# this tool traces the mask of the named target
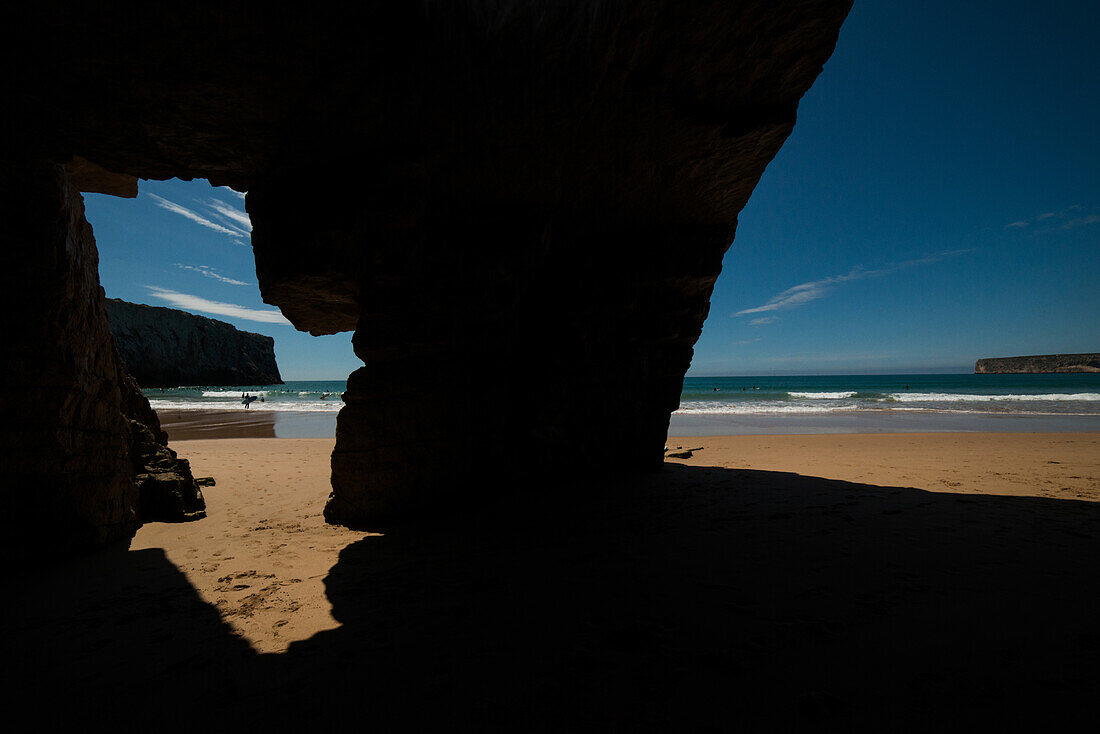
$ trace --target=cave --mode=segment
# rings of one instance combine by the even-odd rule
[[[43,523],[55,528],[59,554],[129,538],[142,520],[135,480],[135,421],[163,444],[147,404],[121,370],[107,327],[93,239],[79,192],[136,196],[137,179],[200,178],[246,192],[260,293],[299,329],[317,335],[354,331],[353,347],[364,365],[350,376],[332,461],[332,495],[324,512],[331,523],[358,524],[404,520],[514,489],[509,478],[535,467],[540,475],[596,464],[619,471],[659,469],[665,435],[738,217],[759,178],[794,127],[798,103],[832,52],[850,0],[755,2],[540,3],[479,0],[465,2],[368,4],[351,16],[322,8],[284,14],[236,6],[164,9],[144,4],[118,13],[45,1],[13,10],[8,22],[38,44],[21,51],[17,73],[5,78],[9,125],[3,177],[3,310],[9,346],[0,361],[13,383],[4,404],[28,420],[0,432],[0,475],[9,489],[4,538],[14,548],[28,548]]]

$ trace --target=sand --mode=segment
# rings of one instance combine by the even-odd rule
[[[1094,713],[1094,693],[1100,689],[1100,596],[1096,583],[1100,544],[1100,433],[761,436],[670,439],[670,447],[701,448],[688,460],[671,460],[660,475],[599,478],[576,475],[546,487],[515,477],[515,494],[447,518],[367,532],[325,525],[330,439],[234,439],[173,442],[200,476],[214,475],[218,485],[205,489],[210,517],[190,524],[146,524],[131,545],[15,576],[5,615],[5,657],[23,663],[4,688],[31,702],[61,690],[81,718],[161,716],[167,707],[177,724],[282,728],[348,720],[379,725],[500,728],[508,730],[745,728],[943,729],[948,724],[1064,726]],[[44,706],[49,718],[69,709]]]
[[[342,548],[368,534],[325,523],[321,512],[329,493],[330,457],[335,440],[329,439],[241,439],[177,441],[171,445],[191,462],[195,477],[214,476],[217,485],[203,489],[208,517],[192,524],[150,523],[139,529],[130,550],[163,549],[168,560],[183,572],[201,596],[258,652],[283,652],[291,641],[306,639],[319,631],[336,627],[321,584]]]
[[[910,433],[900,434],[689,437],[667,439],[669,450],[703,448],[687,460],[670,460],[689,465],[791,472],[803,475],[885,486],[903,486],[938,492],[1043,497],[1100,501],[1100,433]]]
[[[321,584],[342,548],[367,535],[323,522],[322,511],[329,492],[329,459],[334,441],[330,439],[243,439],[176,441],[172,446],[191,461],[196,476],[214,476],[219,484],[205,490],[209,518],[192,524],[151,523],[140,529],[130,549],[160,548],[203,597],[258,652],[282,652],[292,642],[338,626]],[[1100,434],[933,434],[740,436],[669,439],[669,449],[697,449],[690,459],[668,459],[689,466],[784,472],[873,485],[912,487],[935,492],[1024,496],[1100,501]]]

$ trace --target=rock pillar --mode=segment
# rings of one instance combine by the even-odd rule
[[[0,193],[6,211],[0,218],[0,313],[6,345],[0,363],[5,385],[0,424],[0,482],[5,488],[4,536],[8,544],[33,554],[88,548],[132,536],[140,524],[130,455],[131,431],[123,412],[117,364],[105,314],[104,299],[98,277],[98,257],[90,225],[85,221],[82,196],[69,186],[62,167],[41,162],[5,168]]]
[[[134,477],[170,473],[180,481],[158,483],[184,496],[191,516],[196,517],[202,502],[187,465],[163,446],[164,436],[148,403],[123,371],[109,331],[103,291],[98,279],[98,256],[92,231],[84,215],[83,200],[60,165],[39,161],[4,165],[0,186],[0,323],[5,341],[0,367],[5,384],[0,393],[0,485],[6,489],[3,536],[8,551],[41,557],[91,549],[113,541],[131,538],[142,522],[141,496],[160,497],[164,492],[146,490]],[[163,466],[148,468],[143,465],[154,455]]]
[[[541,478],[596,468],[620,470],[656,469],[661,465],[670,412],[677,408],[682,380],[709,306],[709,297],[733,228],[654,223],[641,227],[580,221],[497,228],[487,214],[465,232],[448,216],[448,238],[424,237],[424,260],[413,259],[402,279],[387,271],[385,283],[365,279],[361,292],[386,294],[361,316],[352,344],[365,365],[351,376],[338,424],[328,520],[347,523],[385,520],[460,507],[495,491],[525,491]],[[676,244],[690,240],[690,255]],[[490,266],[487,253],[498,259],[499,267]]]

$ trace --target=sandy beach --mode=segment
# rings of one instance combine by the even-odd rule
[[[264,725],[278,730],[310,722],[368,718],[382,725],[468,725],[518,730],[836,727],[922,729],[948,720],[1010,723],[1045,708],[1047,724],[1070,721],[1089,710],[1100,678],[1096,561],[1100,556],[1100,433],[940,434],[669,438],[669,448],[695,449],[691,458],[670,460],[661,474],[616,479],[576,476],[549,487],[516,483],[517,493],[459,515],[393,528],[350,530],[323,522],[332,439],[236,439],[175,441],[172,446],[218,484],[205,489],[209,517],[196,523],[144,525],[131,545],[16,576],[5,612],[5,655],[27,663],[5,686],[30,701],[63,688],[86,717],[148,711],[187,691],[181,722]],[[125,698],[111,691],[126,679]]]
[[[927,491],[1100,501],[1100,433],[909,433],[905,434],[872,434],[688,437],[668,438],[669,451],[699,448],[690,459],[669,459],[686,465],[783,472],[875,485],[911,487]]]

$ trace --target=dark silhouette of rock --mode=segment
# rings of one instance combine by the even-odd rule
[[[136,507],[141,522],[158,521],[175,522],[195,520],[205,517],[205,502],[200,489],[200,482],[193,478],[188,460],[178,458],[176,452],[169,448],[167,434],[161,427],[158,416],[142,393],[136,380],[124,371],[124,365],[119,361],[119,378],[122,396],[122,411],[129,421],[132,439],[130,453],[138,494]]]
[[[0,433],[0,484],[7,488],[3,528],[4,544],[14,553],[30,552],[39,557],[84,550],[131,537],[143,519],[142,498],[158,503],[163,491],[142,488],[135,476],[175,477],[172,483],[161,482],[169,494],[187,495],[191,514],[197,511],[202,495],[194,496],[189,468],[164,446],[166,440],[155,414],[133,380],[125,374],[109,333],[92,229],[85,220],[82,196],[70,186],[62,166],[43,163],[6,166],[0,187],[4,210],[0,215],[0,269],[18,288],[0,288],[0,325],[7,341],[0,355],[0,371],[10,383],[2,394]],[[48,524],[52,541],[45,547],[37,537]],[[16,246],[31,241],[34,247]]]
[[[227,323],[178,310],[130,303],[117,299],[107,299],[107,312],[111,332],[127,371],[144,387],[173,387],[183,385],[265,385],[282,383],[274,353],[274,340],[268,336],[239,330]]]
[[[6,345],[0,352],[0,371],[9,385],[2,394],[0,485],[6,488],[2,533],[5,545],[16,551],[30,549],[38,556],[52,552],[37,538],[47,526],[63,552],[131,537],[140,523],[130,454],[131,426],[122,409],[123,391],[117,358],[109,335],[98,276],[98,259],[90,227],[84,219],[82,196],[68,186],[62,167],[46,163],[5,167],[0,193],[4,209],[0,221],[0,265],[6,286],[0,289],[0,317]]]
[[[205,502],[197,482],[193,477],[187,460],[178,458],[176,452],[159,442],[151,431],[141,423],[133,421],[131,425],[134,433],[135,482],[138,488],[141,519],[145,521],[183,521],[196,520],[205,517]]]
[[[1079,354],[1039,355],[1015,357],[980,359],[975,363],[975,374],[990,373],[1091,373],[1100,372],[1100,352]]]
[[[134,178],[202,178],[246,192],[261,293],[299,328],[318,335],[355,329],[353,346],[366,365],[352,375],[337,432],[329,520],[352,523],[460,505],[510,483],[518,472],[558,473],[585,466],[615,470],[660,468],[665,434],[739,214],[764,170],[793,128],[798,103],[832,52],[850,0],[777,0],[773,2],[476,2],[368,4],[355,13],[319,6],[288,14],[233,4],[199,8],[139,4],[122,12],[49,1],[13,7],[5,22],[25,37],[47,40],[18,50],[18,72],[4,78],[11,157],[5,187],[26,187],[22,170],[38,161],[68,164],[79,186],[130,194]],[[105,329],[98,294],[45,295],[63,286],[46,279],[43,308],[95,311],[92,331]],[[64,227],[3,244],[21,254],[64,239]],[[89,343],[53,323],[44,338],[84,356]],[[21,220],[42,205],[25,191],[26,207],[9,215]],[[27,352],[21,366],[34,375],[41,359]],[[26,286],[4,274],[4,289],[20,293]]]

